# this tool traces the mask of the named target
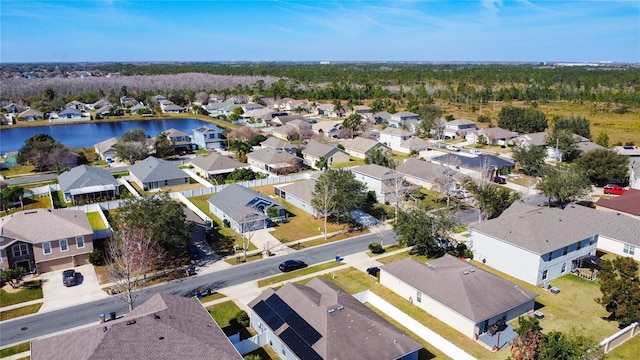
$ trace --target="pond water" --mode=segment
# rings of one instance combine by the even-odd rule
[[[88,147],[112,137],[119,138],[123,132],[137,128],[143,128],[147,135],[153,137],[164,131],[174,128],[193,136],[193,129],[202,126],[217,128],[215,124],[196,119],[185,118],[181,119],[171,119],[136,121],[104,122],[95,122],[79,124],[71,124],[47,126],[7,128],[0,129],[0,156],[9,151],[17,151],[24,145],[24,141],[33,135],[41,133],[50,135],[56,140],[73,148]]]

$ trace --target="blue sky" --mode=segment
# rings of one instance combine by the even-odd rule
[[[640,0],[620,1],[518,1],[496,0],[468,1],[213,1],[50,1],[0,0],[0,62],[194,61],[570,61],[593,61],[640,62]]]

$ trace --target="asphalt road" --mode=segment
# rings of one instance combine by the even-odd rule
[[[318,246],[298,251],[290,257],[275,257],[240,265],[212,273],[194,276],[151,287],[139,292],[135,304],[141,304],[156,293],[166,293],[188,297],[195,296],[197,289],[210,289],[215,290],[281,273],[278,269],[278,264],[289,258],[301,259],[309,265],[334,259],[337,252],[344,256],[368,250],[368,244],[375,241],[380,242],[379,234],[367,234],[322,246]],[[16,343],[91,323],[98,323],[99,314],[108,314],[115,311],[119,317],[129,311],[126,303],[115,297],[101,300],[63,309],[6,321],[0,324],[0,346]],[[391,231],[386,231],[384,241],[385,245],[395,243],[395,234]]]

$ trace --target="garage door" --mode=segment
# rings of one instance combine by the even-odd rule
[[[80,266],[84,265],[89,264],[88,259],[89,255],[88,253],[86,254],[75,255],[76,262],[76,266]]]
[[[48,261],[39,262],[38,267],[38,272],[42,273],[43,272],[47,272],[57,270],[61,270],[69,268],[73,268],[73,262],[71,257],[62,258]]]

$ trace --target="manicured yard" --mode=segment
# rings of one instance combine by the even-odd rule
[[[0,170],[0,174],[4,176],[6,179],[21,175],[30,175],[35,174],[35,167],[32,165],[19,165],[17,166],[11,167],[7,169],[4,169]]]
[[[103,221],[99,213],[97,212],[88,212],[90,213],[86,213],[88,219],[90,223],[93,230],[99,230],[106,229],[106,225]]]
[[[200,299],[201,303],[205,303],[216,300],[221,299],[226,297],[227,296],[221,293],[216,292],[210,295],[204,296]]]
[[[637,360],[639,356],[640,352],[640,335],[636,334],[633,338],[628,340],[623,344],[615,348],[610,352],[606,354],[606,359],[627,360]]]
[[[22,289],[16,292],[8,292],[3,289],[0,289],[0,303],[3,307],[17,304],[38,299],[42,299],[43,295],[42,286],[41,288],[41,283],[38,279],[37,281],[28,281],[24,282]]]
[[[192,203],[211,218],[217,225],[213,231],[217,231],[216,237],[223,237],[233,239],[234,245],[241,248],[243,244],[241,236],[231,229],[223,226],[223,222],[209,211],[209,204],[207,200],[213,195],[203,195],[195,197],[188,198]],[[252,243],[247,250],[252,250],[257,249]]]
[[[30,350],[30,342],[25,342],[23,343],[17,344],[17,345],[6,348],[0,350],[0,358],[4,358],[13,355],[28,351]]]
[[[208,311],[214,320],[221,328],[226,335],[230,336],[239,332],[241,339],[246,339],[254,335],[255,331],[249,327],[245,327],[239,324],[235,319],[236,316],[241,310],[232,300],[220,303],[207,308]]]
[[[37,313],[41,307],[43,303],[37,303],[39,304],[34,304],[10,310],[0,312],[0,321],[3,321],[31,314]]]
[[[262,287],[271,285],[295,278],[302,276],[329,269],[342,265],[342,263],[335,261],[327,262],[313,266],[308,267],[287,273],[260,280],[258,282],[258,287]]]

